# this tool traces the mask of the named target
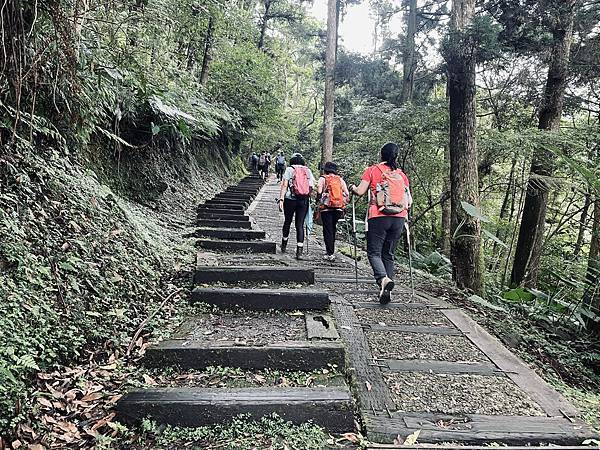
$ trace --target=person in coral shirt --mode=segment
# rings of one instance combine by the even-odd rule
[[[412,203],[408,177],[399,169],[397,161],[400,147],[394,143],[387,143],[382,147],[380,163],[371,166],[366,169],[358,186],[350,186],[350,192],[362,196],[369,191],[369,205],[367,225],[367,255],[374,274],[375,279],[380,288],[379,297],[380,303],[385,304],[391,302],[391,292],[395,286],[394,279],[395,270],[394,263],[394,256],[397,245],[402,235],[408,215],[408,210]],[[380,206],[376,200],[377,194],[381,189],[382,184],[392,173],[397,179],[403,182],[405,191],[403,202],[403,208],[396,208],[391,212]]]

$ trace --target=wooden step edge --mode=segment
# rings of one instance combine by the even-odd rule
[[[133,391],[123,396],[119,401],[116,408],[119,418],[127,423],[135,423],[148,416],[160,423],[174,426],[195,427],[225,423],[242,414],[248,414],[255,420],[275,413],[285,420],[300,424],[310,421],[332,432],[338,433],[352,431],[354,427],[353,405],[352,398],[347,388],[279,388],[213,389],[176,388],[172,389],[150,389]]]

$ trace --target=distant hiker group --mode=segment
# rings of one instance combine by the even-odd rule
[[[380,162],[365,169],[359,185],[348,186],[338,173],[338,165],[333,162],[327,162],[323,167],[323,174],[316,182],[312,171],[308,168],[302,155],[298,153],[293,154],[286,169],[284,156],[281,152],[276,159],[276,172],[281,184],[277,201],[279,209],[284,215],[281,245],[281,251],[286,253],[292,221],[295,225],[296,235],[296,258],[301,259],[304,252],[305,240],[305,222],[313,219],[310,215],[310,197],[316,192],[317,207],[314,216],[314,220],[323,225],[323,235],[326,251],[323,258],[328,261],[335,261],[335,245],[338,221],[344,216],[351,194],[362,196],[367,194],[368,206],[365,228],[367,239],[367,254],[376,282],[379,287],[379,299],[381,303],[388,303],[391,299],[391,293],[395,286],[394,254],[401,236],[406,230],[406,222],[412,201],[408,178],[398,166],[399,146],[393,143],[387,143],[380,150]],[[263,170],[263,176],[268,174],[268,168]],[[257,171],[261,172],[259,158]]]
[[[258,174],[261,178],[266,179],[268,178],[271,164],[271,154],[268,152],[263,152],[259,155],[253,151],[249,158],[249,165],[253,173]]]

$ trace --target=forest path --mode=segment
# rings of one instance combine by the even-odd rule
[[[354,259],[339,255],[334,263],[322,260],[321,227],[315,227],[315,233],[310,239],[308,255],[300,262],[292,258],[295,243],[293,229],[290,238],[290,253],[277,255],[282,265],[315,269],[316,287],[328,291],[332,302],[331,309],[337,328],[347,350],[347,368],[368,439],[375,442],[391,442],[399,436],[404,437],[420,430],[420,442],[457,442],[480,443],[495,441],[506,444],[547,443],[575,445],[595,435],[581,419],[581,413],[510,351],[458,308],[423,291],[416,291],[413,297],[407,283],[398,282],[391,305],[382,306],[377,302],[376,289],[369,267],[360,261],[358,285],[355,280]],[[279,242],[281,235],[282,215],[277,209],[278,183],[270,181],[250,209],[250,215],[269,240]],[[406,272],[399,268],[399,281]]]
[[[199,248],[190,302],[200,304],[198,315],[183,321],[175,335],[147,349],[145,363],[155,367],[172,368],[181,374],[213,367],[232,367],[242,371],[242,385],[157,387],[130,392],[120,400],[118,409],[124,420],[134,420],[151,415],[158,421],[174,425],[193,426],[224,422],[244,412],[256,418],[275,413],[298,424],[311,420],[336,434],[353,430],[352,396],[365,433],[370,442],[391,443],[419,432],[419,442],[441,442],[525,444],[553,443],[575,445],[595,435],[570,403],[460,309],[423,291],[412,292],[399,282],[390,305],[380,306],[369,268],[360,261],[356,281],[354,259],[339,255],[335,262],[324,261],[319,226],[305,244],[304,258],[295,260],[295,239],[292,231],[287,253],[282,255],[275,243],[280,241],[283,218],[277,207],[278,185],[273,179],[265,184],[251,176],[198,207],[196,238]],[[405,277],[400,266],[397,279]],[[295,375],[278,371],[297,371]]]

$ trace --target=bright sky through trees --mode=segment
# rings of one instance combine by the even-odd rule
[[[357,5],[349,5],[341,19],[339,34],[341,45],[349,51],[364,54],[371,54],[373,51],[373,33],[375,21],[371,16],[369,4],[366,0]],[[311,9],[313,16],[325,23],[327,16],[327,0],[315,0]],[[396,17],[392,20],[391,27],[395,26],[394,22],[401,17]]]

